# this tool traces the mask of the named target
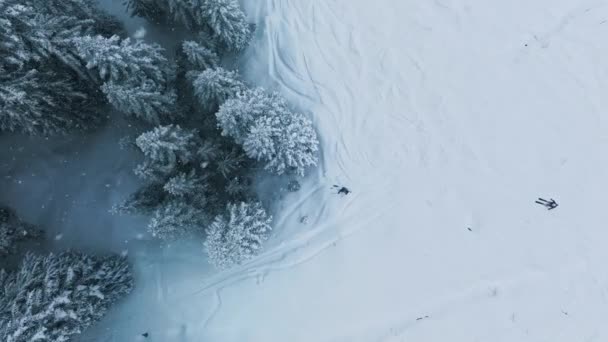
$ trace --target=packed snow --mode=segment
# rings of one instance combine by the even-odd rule
[[[22,148],[2,151],[4,174],[1,197],[32,223],[46,222],[57,243],[128,253],[135,267],[135,291],[101,322],[83,333],[76,341],[145,341],[182,342],[215,341],[487,341],[607,341],[608,277],[604,263],[608,258],[604,189],[608,172],[608,122],[604,111],[608,110],[608,1],[539,0],[535,1],[431,0],[243,0],[251,22],[258,24],[254,39],[242,60],[241,70],[249,82],[278,90],[296,109],[310,115],[322,142],[319,167],[296,193],[288,195],[274,211],[274,230],[261,256],[227,271],[214,271],[204,256],[202,243],[178,242],[164,249],[140,235],[146,227],[139,219],[111,216],[109,208],[136,187],[131,152],[115,148],[127,127],[108,129],[91,136],[46,145],[40,139],[5,137]],[[155,31],[135,20],[128,28],[153,40]],[[538,198],[555,199],[560,206],[551,211],[535,202]],[[334,185],[348,187],[350,194],[338,194]]]

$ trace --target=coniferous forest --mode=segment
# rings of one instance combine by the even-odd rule
[[[280,94],[253,85],[243,79],[235,62],[253,43],[256,27],[249,23],[237,0],[125,0],[124,9],[131,16],[145,20],[149,26],[174,37],[175,44],[164,46],[143,34],[129,34],[121,21],[100,8],[95,0],[0,0],[0,135],[4,150],[20,150],[20,146],[9,145],[13,137],[49,142],[92,135],[101,130],[112,130],[118,120],[128,127],[127,133],[109,149],[127,149],[134,156],[132,173],[140,182],[130,195],[115,200],[110,208],[95,208],[87,219],[96,220],[95,213],[110,211],[113,215],[141,217],[146,223],[141,232],[161,245],[185,239],[198,241],[202,257],[219,270],[236,266],[260,253],[274,228],[270,202],[260,198],[256,181],[260,176],[272,178],[292,190],[300,189],[298,180],[316,165],[319,141],[311,121],[293,108]],[[138,286],[130,267],[128,255],[92,249],[78,250],[72,246],[54,247],[52,241],[60,239],[47,233],[44,221],[31,223],[21,217],[33,217],[37,214],[19,212],[11,208],[10,198],[0,208],[0,340],[10,342],[41,341],[69,341],[99,320],[110,307]],[[284,186],[264,190],[278,193]]]

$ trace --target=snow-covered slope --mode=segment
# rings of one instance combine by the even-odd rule
[[[605,201],[608,131],[606,118],[608,86],[608,1],[482,1],[321,0],[299,1],[276,0],[264,2],[265,12],[255,66],[267,66],[270,77],[291,100],[311,111],[324,142],[322,174],[281,225],[294,233],[293,240],[198,295],[218,293],[220,302],[207,324],[197,326],[198,334],[215,341],[527,341],[600,341],[608,339],[605,317],[608,313],[608,273],[604,264],[608,258]],[[550,212],[533,203],[538,196],[555,198],[562,206]],[[343,199],[329,193],[332,184],[348,185],[354,192]],[[315,217],[307,227],[296,223],[299,214]]]
[[[275,86],[299,108],[311,113],[323,141],[322,165],[301,190],[279,211],[277,231],[265,255],[239,268],[220,274],[210,273],[192,252],[171,250],[138,272],[147,280],[130,300],[85,340],[128,341],[147,330],[151,341],[521,341],[608,341],[608,274],[605,264],[608,259],[608,211],[604,209],[608,169],[608,42],[608,1],[538,0],[534,1],[440,0],[255,0],[245,5],[260,26],[245,69],[256,83]],[[551,212],[534,203],[537,197],[555,198],[561,206]],[[346,185],[354,192],[343,198],[331,192],[333,184]],[[306,225],[298,221],[303,215],[310,217]]]

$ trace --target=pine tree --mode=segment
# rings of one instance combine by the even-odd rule
[[[28,62],[37,62],[44,67],[44,60],[51,57],[55,57],[64,62],[78,72],[82,66],[73,53],[71,40],[82,35],[118,33],[123,31],[121,26],[105,12],[99,9],[94,1],[82,0],[67,0],[63,1],[55,0],[1,0],[0,6],[0,53],[3,57],[0,62],[15,65],[22,67]]]
[[[246,136],[243,143],[243,148],[248,156],[256,160],[263,160],[267,158],[267,156],[277,156],[278,145],[276,137],[280,135],[280,122],[278,116],[263,116],[253,122],[248,134]]]
[[[236,176],[229,179],[226,185],[225,190],[228,195],[233,199],[241,199],[249,193],[251,184],[247,178],[241,177]]]
[[[207,181],[206,177],[197,175],[195,170],[193,168],[189,173],[181,172],[175,176],[170,178],[164,186],[163,189],[171,195],[179,197],[203,192],[207,187]]]
[[[258,254],[261,250],[263,242],[266,241],[271,230],[270,224],[272,219],[263,208],[259,202],[248,203],[242,202],[239,204],[228,204],[225,214],[217,216],[211,225],[207,228],[207,239],[204,244],[205,249],[209,256],[210,263],[219,268],[228,268],[232,266],[240,264]]]
[[[114,17],[98,6],[98,1],[92,0],[25,0],[26,3],[35,7],[40,13],[44,13],[54,17],[62,17],[69,16],[77,19],[84,20],[88,23],[87,28],[92,33],[102,34],[104,36],[110,36],[121,33],[125,33],[124,29],[118,19]],[[19,2],[24,4],[24,1]]]
[[[312,126],[312,122],[299,113],[292,112],[288,107],[284,99],[275,93],[269,94],[260,89],[243,91],[234,98],[227,100],[220,108],[216,115],[223,135],[232,137],[237,143],[242,145],[248,157],[267,163],[264,168],[279,175],[287,171],[291,171],[302,176],[306,168],[312,165],[316,165],[317,160],[318,142],[316,134]]]
[[[99,35],[97,36],[84,36],[78,37],[73,40],[76,50],[80,56],[86,63],[87,68],[97,70],[101,79],[105,81],[109,81],[118,82],[130,79],[145,80],[152,80],[154,83],[164,85],[167,81],[168,60],[162,55],[163,49],[157,44],[148,44],[138,40],[133,41],[128,38],[121,40],[118,36],[114,36],[107,38]]]
[[[137,167],[136,172],[139,176],[145,179],[158,179],[169,175],[178,170],[179,166],[189,163],[195,159],[199,138],[196,130],[183,129],[178,125],[170,125],[166,126],[159,126],[151,131],[141,134],[136,140],[136,144],[147,158]]]
[[[101,90],[106,96],[109,103],[113,105],[116,109],[126,114],[131,115],[149,122],[158,123],[166,116],[174,111],[174,106],[177,96],[172,90],[167,91],[163,93],[149,79],[138,84],[133,83],[121,84],[117,84],[113,82],[108,82],[101,86]]]
[[[86,92],[87,87],[52,72],[39,72],[35,69],[27,72],[15,71],[8,73],[0,74],[0,130],[33,134],[61,134],[74,129],[87,129],[94,126],[100,121],[99,110],[100,103]]]
[[[299,175],[303,176],[306,169],[311,166],[316,165],[317,161],[318,142],[316,133],[313,128],[310,120],[299,114],[281,117],[288,120],[270,120],[270,122],[263,120],[258,120],[244,143],[244,149],[248,156],[259,161],[266,161],[265,169],[275,173],[281,174],[287,171],[291,171]],[[266,136],[272,134],[275,143],[269,143]],[[271,125],[276,122],[276,125]]]
[[[251,37],[251,33],[245,15],[236,0],[200,0],[202,6],[204,19],[206,23],[211,29],[217,39],[229,50],[237,51],[242,50],[246,47]]]
[[[127,8],[132,15],[141,16],[158,24],[177,23],[191,30],[196,31],[203,27],[203,17],[201,11],[202,9],[198,0],[126,0]]]
[[[202,227],[206,222],[206,216],[201,210],[189,204],[182,200],[173,200],[158,208],[155,212],[147,228],[153,236],[159,239],[169,241],[187,237],[202,231]]]
[[[284,100],[274,93],[268,94],[261,88],[257,88],[244,91],[237,94],[236,97],[229,99],[222,104],[216,115],[218,121],[218,125],[222,130],[222,135],[231,137],[239,144],[243,144],[250,129],[256,120],[264,116],[273,117],[278,115],[276,112],[285,108]]]
[[[239,149],[234,148],[229,151],[222,153],[216,160],[216,166],[217,170],[224,178],[228,178],[235,173],[242,167],[245,162],[246,158]]]
[[[101,319],[112,303],[129,293],[133,286],[133,279],[125,258],[115,256],[105,257],[97,257],[71,252],[43,256],[27,255],[18,270],[14,272],[0,271],[0,335],[0,340],[8,342],[27,342],[31,341],[50,342],[68,341],[93,323]]]
[[[99,98],[96,88],[89,85],[91,78],[80,59],[74,52],[72,40],[84,34],[97,34],[107,22],[107,15],[102,11],[95,9],[93,2],[82,0],[51,1],[33,0],[0,0],[0,129],[31,134],[60,134],[75,129],[85,129],[93,126],[100,121],[98,110],[103,101]],[[72,9],[74,12],[64,12],[59,16],[61,9]],[[85,13],[99,13],[91,17],[86,17]]]
[[[213,69],[208,69],[198,74],[193,80],[193,85],[194,93],[198,99],[200,105],[207,109],[212,110],[217,108],[227,100],[235,96],[240,92],[246,89],[245,85],[240,79],[239,75],[235,72],[226,70],[220,67]]]
[[[217,54],[211,49],[200,44],[194,41],[184,41],[182,44],[182,51],[185,59],[188,63],[187,70],[204,70],[217,67],[219,63],[219,58]]]
[[[109,102],[122,112],[139,117],[149,122],[159,123],[162,117],[167,116],[172,112],[176,97],[173,91],[169,86],[170,70],[167,59],[162,55],[163,48],[156,44],[147,44],[141,41],[132,41],[128,38],[121,41],[117,35],[109,38],[98,36],[83,36],[76,38],[73,42],[80,57],[86,61],[86,67],[97,71],[100,78],[104,83],[101,89],[107,97]]]
[[[168,19],[193,31],[211,32],[214,38],[227,50],[238,51],[246,47],[251,36],[251,32],[245,16],[236,0],[126,0],[128,10],[134,15],[141,16],[157,23],[163,23]]]
[[[31,225],[20,220],[15,211],[8,207],[0,206],[0,257],[14,253],[16,251],[17,243],[26,240],[37,238],[41,236],[41,231]]]
[[[164,0],[125,0],[124,3],[127,9],[131,14],[133,16],[139,16],[145,18],[154,22],[158,24],[162,23],[168,14],[168,7],[163,4]]]
[[[114,214],[134,214],[138,213],[151,214],[164,202],[167,196],[163,188],[163,184],[153,183],[142,187],[132,194],[121,204],[113,206],[111,212]]]
[[[211,161],[217,158],[220,153],[219,146],[214,141],[210,140],[204,140],[199,146],[197,150],[197,156],[201,159],[204,164],[200,167],[204,169]]]

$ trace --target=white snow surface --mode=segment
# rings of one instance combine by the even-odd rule
[[[310,178],[299,198],[283,209],[278,229],[283,229],[282,241],[267,254],[231,274],[223,274],[190,300],[209,306],[205,297],[215,297],[213,312],[190,324],[195,340],[236,341],[608,341],[608,275],[605,264],[608,259],[608,211],[604,210],[608,155],[608,101],[608,1],[366,0],[268,0],[248,8],[260,18],[259,34],[248,69],[263,75],[294,103],[311,113],[323,141],[322,161],[318,175]],[[533,202],[539,197],[555,198],[561,206],[550,212]],[[354,192],[343,198],[331,193],[332,184],[346,185]],[[303,226],[296,221],[301,215],[310,215],[311,223]]]
[[[80,341],[144,341],[140,334],[148,331],[147,341],[182,342],[215,341],[398,341],[505,342],[608,341],[608,290],[608,231],[604,197],[608,171],[608,21],[608,1],[534,0],[247,0],[246,10],[259,27],[242,69],[250,81],[279,90],[296,107],[312,116],[322,141],[321,166],[306,179],[300,192],[290,196],[276,210],[276,232],[262,256],[225,273],[211,270],[202,256],[202,247],[195,243],[165,249],[139,248],[129,253],[137,272],[137,290],[100,324],[86,332]],[[537,197],[554,198],[561,205],[551,212],[534,203]],[[331,187],[335,184],[349,187],[353,193],[339,197]],[[306,214],[308,223],[299,223]]]

